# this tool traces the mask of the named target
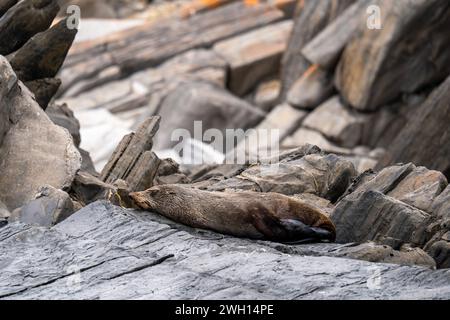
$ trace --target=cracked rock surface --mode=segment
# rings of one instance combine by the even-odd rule
[[[450,295],[450,270],[431,270],[426,268],[374,263],[337,257],[341,244],[321,244],[294,246],[234,238],[181,226],[155,214],[117,207],[105,202],[94,202],[51,229],[29,226],[17,223],[9,224],[0,230],[0,269],[0,299],[62,299],[66,298],[85,299],[355,299],[448,299]]]

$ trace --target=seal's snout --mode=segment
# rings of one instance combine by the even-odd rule
[[[152,209],[150,201],[147,198],[143,192],[133,192],[129,194],[130,197],[137,206],[143,209],[149,210],[147,209]]]

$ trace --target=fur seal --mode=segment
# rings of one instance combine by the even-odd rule
[[[139,208],[156,212],[174,221],[196,228],[209,229],[217,232],[234,236],[255,239],[263,239],[280,242],[291,243],[334,241],[336,234],[335,227],[330,219],[318,209],[302,201],[277,193],[262,193],[245,191],[241,192],[210,192],[179,185],[160,185],[141,192],[134,192],[129,195]]]

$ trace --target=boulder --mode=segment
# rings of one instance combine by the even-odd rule
[[[440,268],[450,268],[450,241],[448,240],[442,240],[444,241],[439,241],[434,243],[428,250],[428,252],[433,258],[436,262],[437,267]]]
[[[450,13],[450,3],[437,0],[407,0],[405,1],[377,1],[376,4],[380,7],[383,14],[381,29],[364,28],[347,43],[339,63],[336,74],[336,85],[344,99],[357,109],[365,111],[375,110],[387,103],[400,97],[402,93],[411,93],[443,80],[450,72],[449,54],[450,44],[448,32],[450,25],[448,17]],[[367,16],[366,12],[361,12],[365,20]],[[411,145],[406,142],[403,146]]]
[[[408,122],[392,141],[388,145],[386,157],[380,162],[379,166],[382,167],[394,163],[405,161],[410,161],[418,165],[422,165],[428,168],[450,174],[450,144],[448,143],[450,136],[450,128],[448,124],[450,120],[450,106],[448,102],[450,99],[450,76],[445,81],[434,90],[423,104],[418,108],[414,110]]]
[[[2,220],[4,222],[6,222],[8,218],[9,218],[11,214],[6,206],[0,200],[0,224],[2,224]]]
[[[77,212],[51,229],[36,228],[14,223],[0,229],[0,262],[4,272],[0,272],[0,298],[5,299],[178,299],[288,299],[446,299],[450,294],[450,284],[447,270],[432,270],[428,268],[369,262],[323,255],[337,244],[315,244],[303,246],[289,246],[267,242],[228,237],[208,231],[201,231],[180,225],[153,213],[120,208],[105,202],[96,202]]]
[[[440,195],[435,198],[432,204],[432,211],[435,216],[440,219],[450,219],[450,186],[448,186],[445,190],[440,193]]]
[[[174,90],[170,92],[164,100],[158,112],[161,117],[161,130],[155,138],[155,142],[154,146],[155,150],[162,150],[171,148],[178,144],[179,136],[172,137],[176,129],[179,134],[189,132],[191,138],[201,141],[205,130],[212,129],[218,130],[225,136],[225,129],[240,129],[245,130],[253,127],[261,121],[265,116],[264,112],[231,94],[225,90],[205,82],[195,82],[183,81],[178,84]],[[201,121],[200,137],[195,136],[194,127],[195,121]],[[216,150],[222,152],[229,150]],[[172,116],[177,113],[177,117]]]
[[[287,41],[293,25],[292,21],[282,21],[226,40],[216,43],[213,48],[215,52],[221,55],[227,62],[230,68],[228,84],[230,91],[239,96],[242,96],[255,87],[257,83],[265,77],[275,75],[279,72],[281,57],[287,46]]]
[[[278,164],[264,164],[257,166],[253,166],[244,171],[239,175],[233,178],[219,182],[208,188],[210,190],[240,189],[257,191],[262,192],[274,192],[288,195],[292,195],[302,193],[310,193],[328,200],[334,202],[343,194],[356,174],[353,164],[334,155],[311,154],[292,161],[281,162]]]
[[[42,78],[44,79],[39,79],[31,81],[25,82],[25,84],[30,91],[34,94],[36,100],[43,110],[46,110],[51,100],[54,96],[59,88],[61,84],[60,80],[56,78]]]
[[[447,180],[441,172],[430,170],[424,167],[417,167],[410,173],[391,191],[386,195],[388,195],[410,205],[427,212],[431,212],[432,203],[435,199],[445,188],[448,184]]]
[[[71,135],[76,146],[79,147],[81,142],[80,129],[80,124],[78,120],[74,115],[73,111],[69,108],[67,104],[57,105],[59,104],[52,103],[45,111],[48,116],[53,122],[55,124],[68,130]]]
[[[153,138],[159,128],[160,117],[157,116],[149,118],[143,122],[136,132],[125,136],[117,147],[113,154],[101,173],[101,180],[107,183],[111,184],[120,179],[126,181],[131,191],[143,191],[153,186],[153,180],[157,172],[160,161],[156,154],[151,151],[153,144]]]
[[[311,112],[304,120],[303,127],[321,132],[326,138],[340,146],[350,148],[355,147],[361,143],[365,127],[370,123],[371,117],[368,115],[356,112],[344,106],[337,96],[330,99]]]
[[[58,4],[56,0],[25,0],[10,8],[2,17],[0,21],[0,55],[7,55],[15,51],[21,47],[34,35],[49,28],[57,14],[59,9]]]
[[[0,17],[2,16],[12,7],[19,1],[17,0],[0,0]]]
[[[11,220],[15,221],[17,220],[25,224],[36,225],[45,227],[49,227],[53,226],[67,218],[75,212],[74,205],[71,199],[67,193],[61,190],[56,189],[51,186],[47,185],[39,188],[37,195],[36,193],[35,199],[26,204],[19,209],[14,211]]]
[[[62,20],[49,29],[34,36],[28,41],[18,50],[11,54],[8,58],[12,67],[21,81],[30,81],[40,79],[55,77],[62,65],[76,35],[77,29],[67,27],[67,18]]]
[[[297,9],[299,13],[295,19],[293,29],[285,52],[282,59],[282,65],[281,76],[282,84],[281,99],[284,100],[290,88],[304,73],[310,67],[311,63],[300,53],[303,47],[326,27],[330,23],[336,19],[346,8],[352,4],[355,0],[307,0],[299,2]]]
[[[316,65],[312,65],[301,77],[294,82],[287,95],[287,101],[292,105],[299,108],[309,109],[313,109],[318,106],[332,95],[333,91],[333,86],[332,77],[327,72],[322,70]]]
[[[57,189],[61,189],[70,186],[76,173],[81,166],[81,157],[74,144],[71,136],[66,130],[54,124],[42,110],[34,99],[31,93],[17,78],[5,58],[0,57],[0,98],[2,102],[0,113],[2,119],[10,119],[5,122],[0,122],[0,131],[1,135],[0,142],[0,198],[10,210],[20,207],[31,200],[33,196],[42,185],[50,185]]]
[[[370,190],[361,193],[351,194],[340,201],[333,213],[330,217],[336,226],[337,234],[336,241],[340,243],[353,242],[362,242],[371,240],[381,244],[385,244],[397,249],[402,245],[406,243],[411,243],[417,246],[423,245],[425,243],[415,243],[416,234],[420,227],[427,223],[430,214],[428,214],[393,198],[389,197],[378,191]]]

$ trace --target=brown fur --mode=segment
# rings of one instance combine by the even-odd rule
[[[329,218],[318,209],[302,201],[275,193],[239,192],[210,192],[179,185],[162,185],[140,192],[130,193],[131,197],[139,207],[146,210],[155,211],[177,222],[193,227],[213,230],[225,234],[256,239],[266,239],[278,241],[297,241],[307,238],[303,232],[291,229],[292,221],[295,226],[297,220],[307,226],[307,231],[311,226],[328,232],[330,236],[327,240],[334,241],[336,232],[333,224]]]

